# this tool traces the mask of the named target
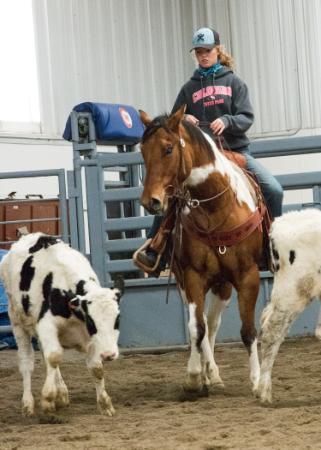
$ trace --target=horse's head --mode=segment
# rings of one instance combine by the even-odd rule
[[[146,170],[146,176],[144,184],[144,190],[141,199],[141,203],[150,213],[155,214],[165,211],[167,207],[167,193],[171,186],[178,186],[184,181],[191,171],[192,163],[190,155],[188,151],[189,141],[189,137],[184,126],[182,126],[181,122],[183,118],[185,109],[185,104],[175,113],[170,116],[164,115],[151,120],[144,111],[140,111],[140,116],[142,121],[146,127],[142,140],[141,149],[145,164]]]

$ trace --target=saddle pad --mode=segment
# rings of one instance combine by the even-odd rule
[[[81,112],[90,112],[92,115],[95,128],[97,141],[121,141],[125,143],[135,144],[140,141],[144,131],[144,127],[140,119],[139,114],[135,108],[131,106],[122,104],[110,104],[86,102],[76,105],[73,109],[74,111]],[[70,141],[72,139],[71,130],[71,120],[69,115],[63,135],[63,138]]]
[[[244,155],[235,151],[227,150],[223,149],[222,151],[225,157],[226,157],[240,167],[240,168],[245,169],[246,169],[246,159]]]

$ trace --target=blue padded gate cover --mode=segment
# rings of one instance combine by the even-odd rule
[[[77,112],[88,112],[92,113],[93,120],[96,132],[96,137],[98,141],[123,141],[133,143],[133,144],[139,142],[144,132],[144,127],[141,121],[137,110],[131,106],[122,104],[110,104],[86,102],[77,105],[72,109]],[[71,130],[71,120],[69,115],[63,135],[63,138],[69,141],[72,139]]]

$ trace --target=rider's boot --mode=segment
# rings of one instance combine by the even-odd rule
[[[164,253],[165,248],[167,239],[167,235],[164,235],[164,233],[159,233],[163,219],[163,217],[155,216],[152,227],[149,231],[148,236],[149,239],[145,242],[143,246],[136,251],[133,257],[135,263],[142,269],[151,276],[158,278],[161,272],[165,269],[166,265],[166,259]],[[156,245],[156,250],[154,246],[154,245]]]
[[[159,277],[161,272],[166,268],[166,261],[164,256],[159,254],[152,249],[148,247],[148,249],[137,252],[136,257],[136,261],[142,265],[149,274],[157,278]]]

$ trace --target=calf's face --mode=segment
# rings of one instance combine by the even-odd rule
[[[119,355],[118,345],[119,329],[119,307],[118,303],[121,296],[120,289],[113,289],[97,287],[95,290],[82,296],[78,296],[71,301],[70,305],[78,314],[82,315],[86,325],[89,336],[90,336],[88,348],[88,357],[92,360],[115,360]]]

